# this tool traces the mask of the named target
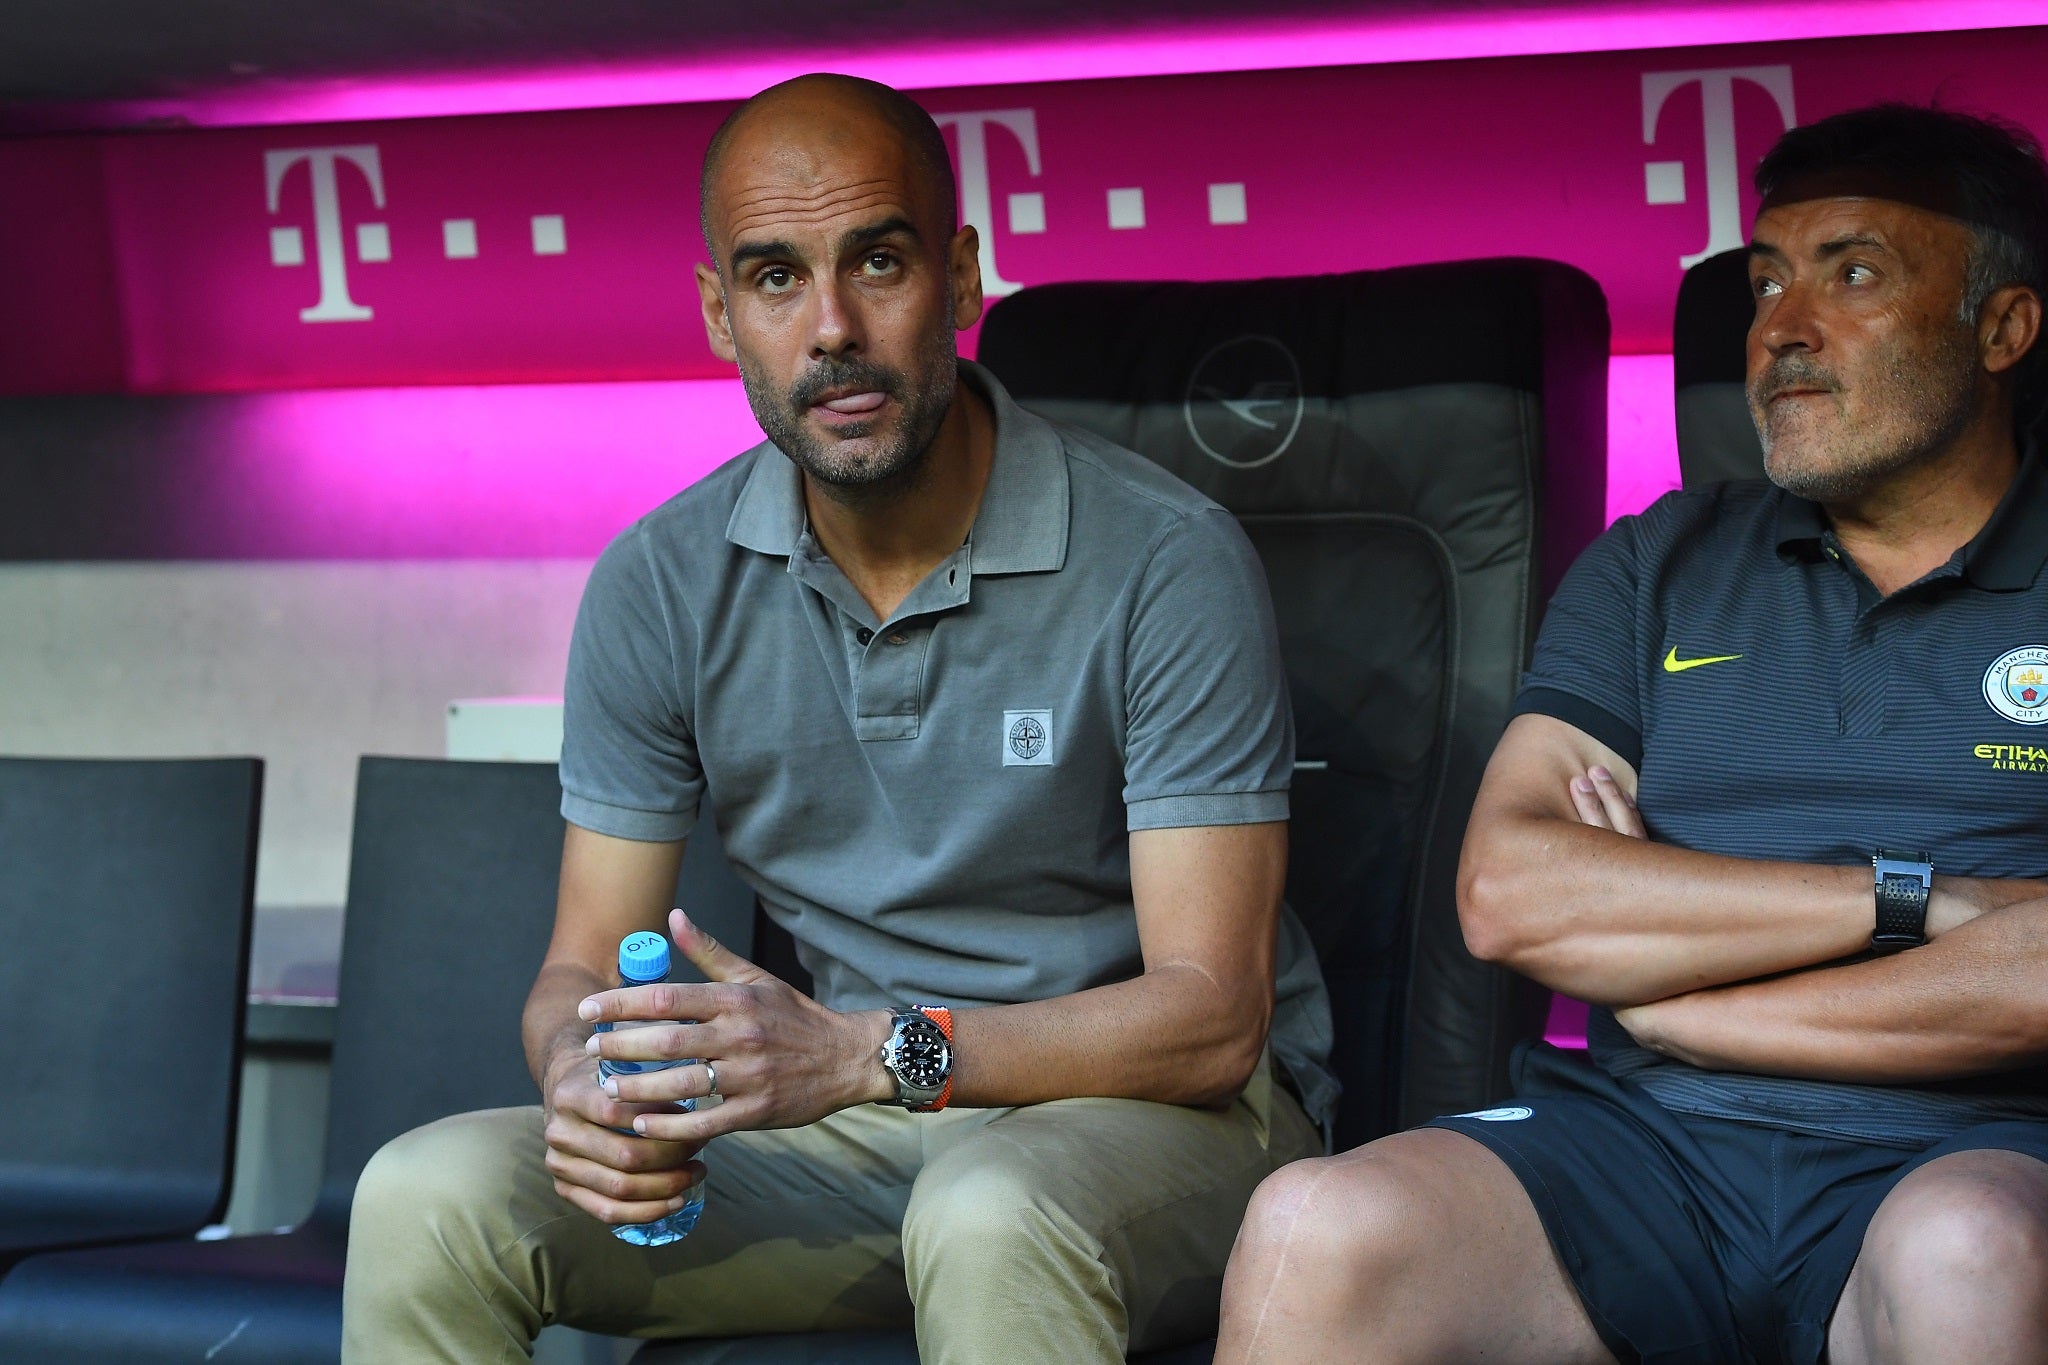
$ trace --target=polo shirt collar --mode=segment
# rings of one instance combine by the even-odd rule
[[[1960,552],[1960,570],[1972,585],[1988,591],[2012,591],[2031,587],[2048,557],[2048,459],[2033,442],[2027,444],[2018,472],[1986,523]],[[1820,542],[1830,529],[1823,509],[1814,502],[1780,490],[1775,533],[1778,550],[1812,557],[1819,553]]]
[[[2030,442],[2023,456],[2019,470],[1990,519],[1963,550],[1963,572],[1976,587],[1992,591],[2015,591],[2032,586],[2048,556],[2048,476],[2039,447]]]
[[[1064,445],[1058,432],[1048,421],[1018,406],[994,375],[976,363],[962,361],[962,378],[976,386],[991,403],[996,423],[996,452],[970,537],[972,572],[977,575],[1058,571],[1063,565],[1069,539],[1070,481]]]
[[[737,499],[725,533],[730,543],[766,554],[785,556],[794,553],[808,526],[798,466],[770,441],[764,441],[751,452],[752,469]]]
[[[977,575],[1055,571],[1063,567],[1069,530],[1070,490],[1065,450],[1058,432],[1049,422],[1019,407],[989,370],[964,359],[959,364],[962,381],[973,385],[990,402],[995,418],[995,455],[970,538],[970,572]],[[793,555],[807,531],[801,476],[795,463],[768,441],[753,451],[753,465],[727,524],[726,539],[744,548],[779,556]]]

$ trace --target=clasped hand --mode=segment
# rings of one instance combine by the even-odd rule
[[[894,1095],[878,1056],[889,1026],[887,1013],[843,1014],[825,1009],[777,978],[723,948],[676,910],[670,917],[671,936],[679,949],[711,980],[708,985],[672,983],[599,992],[585,999],[577,1012],[586,1022],[695,1019],[699,1022],[594,1034],[580,1053],[564,1049],[551,1060],[545,1077],[547,1166],[560,1196],[607,1224],[650,1222],[681,1207],[706,1169],[696,1154],[711,1138],[733,1131],[804,1125],[856,1103]],[[701,1058],[710,1063],[623,1076],[599,1084],[598,1058],[639,1061]],[[722,1103],[693,1113],[678,1113],[673,1102],[708,1096],[714,1069]]]
[[[715,1089],[722,1102],[687,1114],[666,1108],[637,1112],[631,1128],[642,1136],[697,1145],[728,1132],[803,1126],[847,1107],[893,1094],[878,1058],[888,1025],[883,1011],[845,1015],[825,1008],[776,977],[721,946],[677,911],[669,919],[676,947],[710,979],[705,984],[665,983],[604,991],[584,999],[577,1013],[586,1022],[695,1020],[593,1034],[585,1048],[591,1059],[647,1062],[702,1059],[702,1064],[614,1077],[602,1083],[609,1097],[635,1106],[707,1098]]]

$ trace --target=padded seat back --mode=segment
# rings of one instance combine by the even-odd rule
[[[0,1105],[0,1259],[31,1248],[124,1237],[189,1235],[221,1217],[228,1197],[239,1080],[262,771],[257,759],[123,760],[0,758],[0,1064],[8,1096]]]
[[[1673,326],[1674,400],[1682,484],[1689,489],[1721,482],[1764,477],[1763,452],[1746,400],[1746,336],[1755,311],[1749,285],[1747,248],[1738,248],[1711,256],[1687,270],[1680,285]]]
[[[1027,407],[1146,454],[1238,515],[1266,564],[1299,731],[1288,896],[1313,937],[1332,996],[1340,1079],[1339,1144],[1347,1145],[1505,1093],[1508,1049],[1539,1031],[1546,994],[1468,956],[1455,915],[1455,870],[1478,777],[1506,721],[1548,588],[1601,527],[1604,509],[1607,316],[1600,288],[1582,272],[1549,261],[1495,260],[1313,278],[1197,284],[1071,284],[1022,290],[991,310],[978,355]]]

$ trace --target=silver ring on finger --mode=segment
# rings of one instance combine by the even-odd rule
[[[719,1083],[715,1068],[711,1062],[707,1061],[703,1063],[707,1076],[708,1089],[705,1098],[720,1096]]]

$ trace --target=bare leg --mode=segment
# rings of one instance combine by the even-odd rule
[[[1837,1304],[1828,1334],[1831,1365],[1883,1365],[1964,1361],[1977,1365],[2048,1361],[2048,1163],[2014,1152],[1975,1149],[1942,1156],[1904,1178],[1884,1200],[1866,1232],[1859,1257]]]
[[[1254,1197],[1226,1273],[1216,1365],[1251,1363],[1497,1361],[1525,1365],[1613,1365],[1520,1183],[1504,1164],[1478,1143],[1445,1129],[1422,1129],[1386,1138],[1337,1156],[1294,1163],[1265,1180]]]

